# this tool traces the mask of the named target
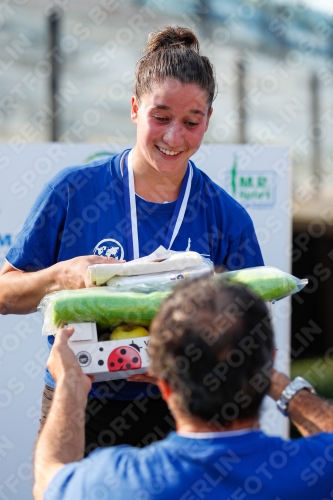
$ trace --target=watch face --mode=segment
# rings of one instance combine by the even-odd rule
[[[290,386],[289,384],[292,394],[292,395],[296,394],[299,390],[306,389],[311,392],[313,393],[315,392],[313,387],[312,386],[308,381],[301,377],[297,377],[291,382]]]

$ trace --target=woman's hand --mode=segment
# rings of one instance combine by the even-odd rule
[[[91,283],[88,267],[97,264],[117,264],[125,262],[125,261],[103,256],[93,255],[82,256],[58,263],[53,266],[58,274],[59,280],[62,286],[62,289],[73,290],[92,287],[96,285]]]

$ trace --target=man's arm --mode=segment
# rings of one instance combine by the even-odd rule
[[[43,500],[43,495],[55,473],[66,464],[81,460],[84,455],[84,436],[85,410],[88,393],[91,387],[91,381],[89,377],[84,375],[74,354],[68,346],[68,340],[75,329],[60,329],[56,336],[55,342],[48,361],[48,367],[56,381],[56,387],[51,409],[39,438],[37,442],[34,461],[34,500]]]
[[[287,411],[290,419],[298,429],[303,436],[308,436],[322,432],[333,432],[333,405],[316,395],[312,394],[307,390],[303,389],[296,393],[289,402]],[[282,392],[291,380],[283,373],[273,370],[272,374],[271,383],[270,395],[276,402],[280,397]]]
[[[119,263],[119,260],[102,256],[94,255],[77,257],[66,261],[59,262],[45,269],[34,272],[29,272],[19,271],[6,262],[0,272],[0,314],[24,314],[35,312],[38,305],[43,297],[49,293],[64,289],[78,289],[92,286],[89,275],[87,271],[89,266],[97,264],[114,263]]]

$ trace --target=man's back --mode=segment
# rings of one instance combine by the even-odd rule
[[[82,462],[72,463],[62,468],[51,483],[43,500],[66,500],[92,498],[107,500],[148,500],[156,498],[160,500],[188,500],[207,499],[240,500],[248,498],[259,500],[318,500],[330,499],[333,486],[333,443],[333,434],[321,434],[305,439],[286,441],[276,437],[270,437],[259,431],[243,431],[228,433],[205,433],[205,437],[199,433],[192,433],[182,437],[174,432],[163,441],[151,445],[143,449],[121,446],[109,449],[99,449]]]

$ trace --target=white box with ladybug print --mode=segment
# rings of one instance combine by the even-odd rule
[[[148,359],[147,348],[149,336],[130,339],[126,339],[102,341],[98,341],[96,323],[71,323],[66,326],[74,328],[74,332],[68,343],[68,344],[73,351],[84,373],[94,376],[94,381],[98,382],[103,381],[126,378],[132,375],[144,373],[148,370]]]

